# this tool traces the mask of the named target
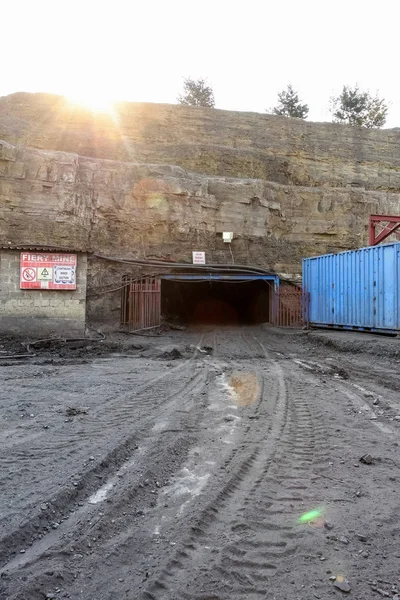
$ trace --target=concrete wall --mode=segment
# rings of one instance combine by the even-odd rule
[[[83,335],[85,330],[86,301],[87,258],[85,254],[78,254],[77,271],[77,290],[36,290],[20,289],[20,251],[0,249],[0,333],[25,336],[46,337],[47,335],[65,337],[73,337]]]

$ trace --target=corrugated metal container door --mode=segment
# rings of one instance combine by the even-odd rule
[[[400,330],[400,244],[396,243],[310,258],[303,260],[303,286],[310,295],[309,320],[311,324],[324,326],[354,328],[373,330]]]

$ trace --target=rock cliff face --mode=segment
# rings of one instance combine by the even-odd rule
[[[371,131],[336,125],[311,123],[271,116],[164,105],[124,104],[117,106],[113,117],[96,115],[71,107],[63,98],[38,94],[16,94],[0,99],[0,166],[0,243],[42,244],[87,250],[115,256],[168,257],[189,262],[192,250],[206,250],[208,262],[233,262],[230,250],[222,241],[221,231],[234,231],[232,250],[235,262],[256,264],[295,276],[300,273],[301,257],[360,246],[367,243],[368,216],[372,213],[400,213],[400,132],[392,130]]]

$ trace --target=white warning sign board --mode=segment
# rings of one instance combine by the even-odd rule
[[[205,252],[198,251],[194,251],[193,250],[192,255],[193,264],[206,264],[205,253]]]
[[[58,285],[72,285],[75,281],[75,266],[70,265],[68,266],[60,266],[58,265],[54,267],[54,283]]]
[[[65,289],[72,290],[76,289],[76,280],[77,258],[76,254],[70,254],[22,252],[20,256],[20,289],[37,289],[60,290]]]

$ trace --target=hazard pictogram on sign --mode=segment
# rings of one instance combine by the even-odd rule
[[[36,269],[31,267],[27,267],[29,268],[24,268],[22,271],[22,279],[27,282],[35,282],[36,280]]]
[[[53,279],[53,269],[49,267],[48,268],[44,267],[45,268],[38,268],[37,271],[37,277],[39,281],[52,281]]]

